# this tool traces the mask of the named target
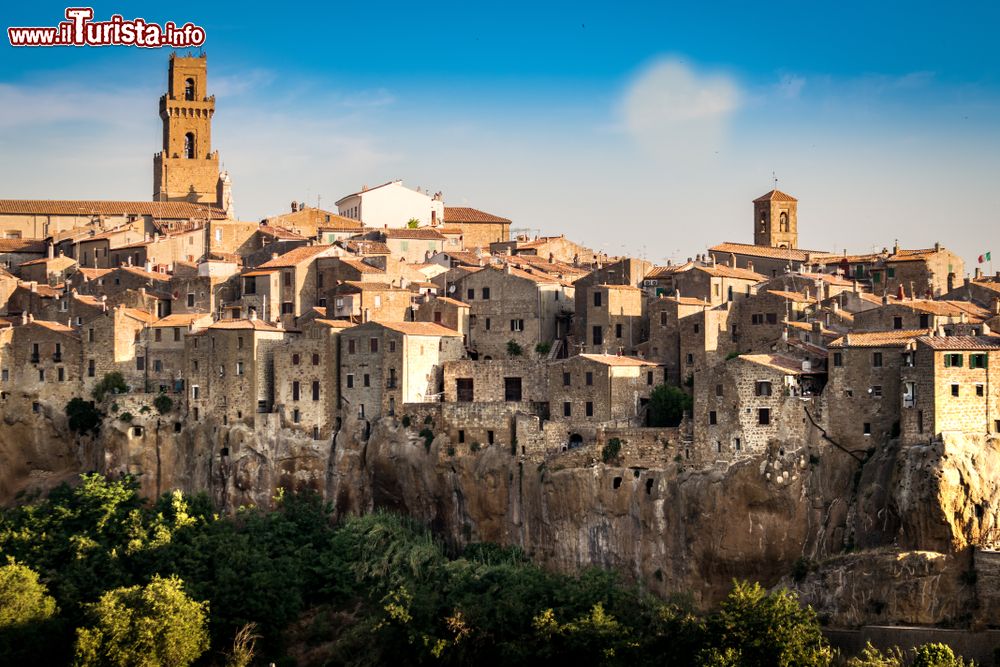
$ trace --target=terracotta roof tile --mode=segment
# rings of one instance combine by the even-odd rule
[[[377,323],[385,327],[407,335],[426,336],[441,336],[458,337],[462,335],[457,331],[436,323],[424,322],[410,322],[378,321]]]
[[[44,241],[37,239],[0,239],[0,253],[16,253],[43,254],[48,252]]]
[[[756,202],[771,201],[796,202],[797,199],[787,194],[776,189],[774,189],[752,201]]]
[[[815,303],[817,299],[807,296],[800,292],[795,292],[780,290],[768,290],[768,293],[799,303]]]
[[[954,350],[958,351],[971,350],[985,350],[989,351],[1000,350],[1000,336],[925,336],[918,339],[919,343],[924,344],[936,350]]]
[[[257,269],[274,268],[290,268],[312,260],[321,254],[328,251],[334,247],[331,245],[307,245],[295,248],[277,257],[259,265]]]
[[[226,215],[221,209],[185,202],[75,200],[0,200],[0,214],[67,215],[89,216],[94,215],[131,215],[154,216],[161,219],[200,218],[210,217],[214,219],[225,219]]]
[[[831,342],[827,347],[834,348],[856,347],[863,348],[894,347],[903,347],[914,340],[929,333],[930,329],[912,330],[864,331],[849,333]]]
[[[748,354],[746,355],[740,355],[738,358],[746,361],[779,370],[786,373],[795,374],[802,374],[811,372],[803,370],[803,361],[794,358],[778,354]]]
[[[454,207],[444,206],[444,223],[503,223],[510,224],[511,220],[494,215],[474,208],[466,207]]]
[[[418,228],[382,229],[381,233],[388,239],[403,239],[434,240],[443,241],[444,237],[436,229],[424,227]]]
[[[822,251],[782,248],[730,242],[725,242],[709,248],[709,251],[715,253],[724,253],[772,259],[782,259],[799,262],[806,262],[807,256],[812,260],[818,261],[822,258],[828,257],[829,253]]]
[[[271,332],[283,332],[287,330],[275,326],[262,320],[236,319],[223,319],[217,321],[208,327],[208,329],[217,330],[251,330]]]
[[[657,366],[656,362],[653,362],[635,357],[624,356],[603,354],[580,354],[579,357],[585,359],[608,366],[623,367],[634,367]],[[572,359],[572,356],[567,359]]]

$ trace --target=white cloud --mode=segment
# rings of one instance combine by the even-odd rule
[[[622,106],[625,127],[639,145],[656,155],[670,159],[692,159],[707,158],[720,149],[730,117],[741,105],[743,93],[734,78],[724,74],[704,73],[697,71],[677,58],[669,58],[655,63],[640,73],[627,89]]]

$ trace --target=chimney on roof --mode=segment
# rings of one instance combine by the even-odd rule
[[[974,279],[978,281],[979,280],[981,280],[983,276],[982,269],[976,266],[975,270]]]
[[[277,252],[272,252],[271,257],[272,261],[273,260],[277,259],[279,255],[278,254]]]
[[[817,319],[812,322],[812,331],[815,333],[822,333],[822,321]]]
[[[291,212],[293,212],[293,213],[298,211],[298,205],[296,201],[292,201],[291,204]]]
[[[144,263],[144,270],[147,272],[152,272],[152,265],[151,260],[147,258]]]
[[[21,324],[25,326],[28,322],[28,312],[26,311],[22,311],[21,314]]]
[[[858,280],[854,280],[853,283],[853,291],[854,293],[858,293],[860,292],[860,288]]]
[[[845,347],[849,347],[851,343],[850,337],[850,333],[846,333],[848,334],[845,334],[843,344]]]
[[[146,290],[145,287],[140,287],[138,291],[139,292],[140,298],[145,299],[146,294]]]
[[[883,306],[888,304],[888,295],[884,293],[882,297],[882,304]]]
[[[37,282],[35,281],[30,281],[29,284],[29,288],[31,293],[37,293]]]
[[[30,323],[34,322],[34,318],[33,314],[29,312],[27,316],[28,323]]]
[[[54,258],[54,245],[51,239],[48,243],[47,248],[47,257],[50,259]]]
[[[915,300],[915,289],[914,284],[911,280],[910,285],[910,299],[911,301]]]
[[[299,202],[299,210],[302,211],[306,209],[306,207],[305,202]]]
[[[1000,315],[1000,297],[996,298],[994,298],[993,303],[993,311],[995,315]]]
[[[250,321],[256,321],[257,319],[257,312],[255,307],[250,307],[249,310],[249,314],[248,316]]]
[[[934,248],[935,252],[939,252],[942,250],[942,246],[940,242],[935,242]]]
[[[904,288],[902,283],[899,283],[897,287],[897,299],[902,300],[904,299],[905,295],[905,293]]]

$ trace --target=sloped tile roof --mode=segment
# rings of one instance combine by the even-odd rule
[[[510,224],[511,220],[488,213],[474,208],[466,207],[452,207],[446,206],[444,209],[444,219],[445,223],[503,223]]]
[[[226,214],[220,209],[187,202],[175,202],[92,200],[12,200],[0,199],[0,214],[61,215],[131,215],[154,216],[161,219],[173,218],[177,219],[210,217],[214,219],[226,219]]]
[[[758,202],[769,201],[796,202],[797,199],[787,194],[776,189],[774,189],[755,199],[754,203]]]
[[[926,336],[918,339],[919,343],[924,344],[936,350],[954,350],[958,351],[971,350],[978,350],[991,351],[1000,350],[1000,336]]]
[[[926,336],[930,330],[926,329],[919,329],[915,330],[864,331],[849,333],[831,342],[827,347],[834,348],[857,347],[864,348],[895,347],[902,347],[922,336]]]

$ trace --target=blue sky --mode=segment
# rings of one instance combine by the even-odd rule
[[[518,227],[566,235],[611,253],[632,252],[657,262],[689,257],[722,240],[749,241],[752,199],[769,189],[774,171],[782,189],[800,198],[800,246],[824,249],[872,250],[899,242],[914,248],[940,241],[966,256],[968,270],[982,250],[1000,251],[1000,62],[995,45],[1000,9],[989,4],[871,3],[333,3],[274,12],[273,4],[147,3],[96,4],[99,20],[115,12],[159,23],[191,21],[206,28],[210,91],[218,97],[213,140],[233,178],[237,215],[252,220],[284,210],[292,199],[329,204],[360,186],[402,177],[408,185],[443,191],[448,204],[473,206],[512,218]],[[0,197],[149,199],[152,153],[160,148],[156,100],[165,88],[167,52],[130,48],[0,49],[0,186]],[[40,4],[5,10],[3,25],[55,25],[66,6]]]

